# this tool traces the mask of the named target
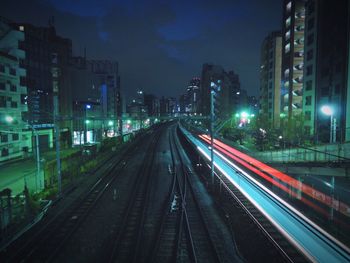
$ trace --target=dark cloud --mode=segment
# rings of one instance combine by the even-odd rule
[[[281,6],[281,0],[262,0],[242,1],[238,0],[222,1],[197,0],[193,1],[143,1],[137,0],[125,1],[108,0],[104,1],[90,0],[35,0],[31,1],[21,0],[4,0],[0,11],[0,15],[4,16],[19,22],[28,22],[38,25],[46,25],[50,16],[55,16],[55,23],[58,34],[73,39],[74,55],[81,55],[85,46],[89,58],[116,59],[120,64],[122,87],[126,94],[131,96],[136,89],[140,89],[160,95],[167,95],[178,96],[184,89],[189,79],[193,76],[199,76],[202,63],[211,62],[223,65],[227,70],[233,69],[240,75],[242,87],[255,94],[258,92],[259,78],[260,45],[267,32],[280,28]]]

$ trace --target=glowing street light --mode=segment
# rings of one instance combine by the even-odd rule
[[[113,121],[109,121],[108,124],[108,126],[113,126],[114,122]]]
[[[5,115],[5,121],[9,124],[11,124],[14,120],[15,119],[11,116],[7,115],[6,117]]]
[[[325,105],[321,107],[321,109],[322,113],[323,113],[328,116],[332,116],[334,113],[334,112],[333,108],[327,105]]]
[[[85,120],[85,123],[88,124],[90,123],[90,120]]]
[[[241,116],[242,118],[246,118],[250,115],[246,112],[241,112]]]

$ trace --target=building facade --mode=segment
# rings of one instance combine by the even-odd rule
[[[280,117],[281,95],[281,69],[282,41],[281,32],[272,32],[265,38],[262,44],[261,51],[260,81],[260,113],[264,119],[268,120],[270,128],[280,128]]]
[[[24,157],[31,149],[30,137],[25,133],[26,126],[23,121],[23,117],[27,111],[27,89],[20,80],[26,77],[26,70],[20,66],[20,61],[25,58],[25,52],[19,48],[19,44],[24,38],[24,34],[16,29],[12,28],[6,20],[1,19],[0,22],[0,163],[15,158]]]
[[[291,120],[293,116],[298,115],[302,113],[303,100],[303,84],[304,40],[305,14],[305,0],[284,0],[283,5],[282,34],[282,86],[281,95],[283,96],[282,103],[282,109],[284,113],[288,115],[288,119]]]
[[[303,110],[305,118],[304,126],[306,135],[318,142],[342,142],[350,140],[350,119],[349,115],[350,111],[349,72],[349,49],[350,45],[349,37],[350,25],[349,11],[350,5],[348,0],[339,0],[336,4],[329,1],[321,0],[310,0],[306,2],[305,45],[305,52]],[[321,109],[324,106],[329,106],[333,112],[331,117],[323,113]],[[330,139],[330,133],[335,132],[334,139]]]
[[[200,113],[205,116],[208,116],[210,113],[210,92],[211,82],[214,82],[220,86],[219,90],[216,91],[214,96],[215,114],[216,118],[223,121],[230,117],[238,110],[239,106],[240,88],[240,84],[238,75],[231,71],[227,73],[222,67],[218,65],[208,64],[204,64],[202,70],[201,82],[200,87]]]

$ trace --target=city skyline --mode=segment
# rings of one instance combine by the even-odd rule
[[[280,28],[282,1],[272,0],[262,4],[258,1],[240,2],[221,1],[217,4],[196,1],[167,4],[156,1],[147,4],[140,1],[133,2],[119,1],[105,1],[101,3],[90,1],[82,3],[72,3],[68,1],[33,1],[29,3],[21,1],[4,1],[0,15],[20,23],[24,22],[31,23],[37,26],[48,26],[48,21],[54,17],[54,23],[58,35],[72,39],[73,45],[73,56],[83,56],[85,47],[88,59],[109,59],[118,61],[120,66],[121,86],[126,96],[131,97],[136,91],[141,89],[146,92],[178,97],[186,87],[187,80],[194,76],[200,76],[201,66],[205,63],[212,63],[221,65],[225,68],[233,68],[241,78],[242,88],[247,90],[249,94],[257,95],[259,88],[259,69],[260,65],[259,56],[261,43],[265,35],[269,32]],[[168,72],[173,72],[170,77]]]

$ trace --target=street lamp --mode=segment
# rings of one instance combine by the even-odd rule
[[[217,91],[220,91],[221,87],[220,86],[221,80],[217,80],[217,83],[211,81],[210,88],[210,125],[211,145],[211,170],[212,184],[214,188],[214,96]]]
[[[326,115],[329,116],[330,116],[330,143],[334,143],[336,140],[336,120],[334,116],[334,110],[331,106],[327,105],[325,105],[321,107],[321,112]]]

